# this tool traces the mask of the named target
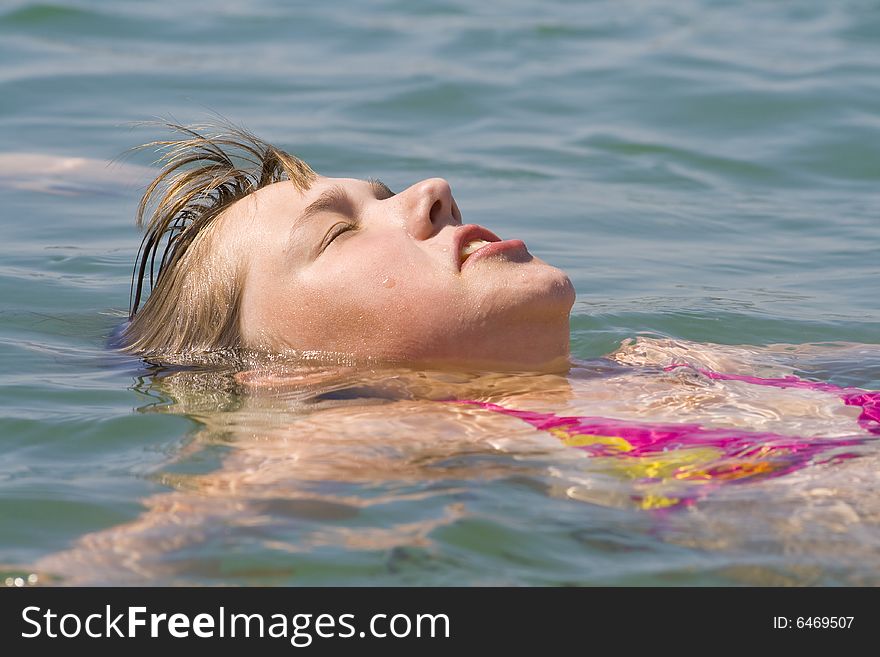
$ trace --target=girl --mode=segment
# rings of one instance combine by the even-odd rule
[[[155,399],[142,411],[183,414],[200,425],[174,452],[178,464],[155,475],[172,490],[145,499],[146,511],[134,521],[84,537],[71,550],[44,558],[36,568],[74,583],[167,582],[319,583],[345,561],[349,583],[407,583],[406,573],[428,554],[419,582],[496,584],[509,582],[500,571],[480,569],[483,549],[518,582],[627,583],[635,553],[641,577],[695,568],[694,562],[726,564],[715,583],[877,583],[876,518],[877,500],[851,481],[874,481],[880,404],[877,393],[793,376],[820,373],[829,365],[877,362],[876,348],[864,345],[729,347],[643,337],[628,341],[604,359],[585,362],[570,359],[568,316],[574,292],[566,275],[531,255],[523,243],[464,222],[446,181],[431,178],[395,194],[379,181],[325,178],[306,164],[238,129],[210,136],[179,125],[180,139],[154,143],[167,151],[165,168],[148,188],[138,214],[148,227],[135,269],[130,320],[119,336],[122,348],[164,368],[139,388]],[[235,561],[236,545],[260,556],[254,573]]]

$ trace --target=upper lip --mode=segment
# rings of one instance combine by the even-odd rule
[[[457,268],[460,269],[462,262],[461,251],[467,244],[475,240],[483,240],[489,242],[498,242],[503,240],[487,229],[481,226],[473,224],[459,226],[453,237],[454,253]]]

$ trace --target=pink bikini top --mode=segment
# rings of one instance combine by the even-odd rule
[[[564,444],[583,450],[613,471],[633,481],[635,490],[630,497],[638,507],[649,509],[671,508],[690,505],[710,491],[725,483],[742,483],[784,475],[813,464],[834,462],[859,456],[845,448],[866,443],[874,439],[869,435],[857,435],[843,438],[801,437],[728,428],[705,428],[695,424],[655,424],[586,416],[561,416],[513,409],[487,402],[467,400],[459,402],[517,418],[560,439]],[[700,369],[700,373],[712,379],[736,381],[772,387],[809,389],[836,394],[845,404],[861,407],[858,423],[869,434],[880,436],[880,392],[841,387],[828,383],[804,381],[794,376],[771,378],[726,374]],[[667,371],[689,365],[677,364],[666,367]]]

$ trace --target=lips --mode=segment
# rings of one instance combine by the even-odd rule
[[[520,240],[503,240],[487,229],[481,226],[471,224],[460,227],[454,236],[454,249],[453,254],[456,259],[456,264],[461,271],[467,263],[510,250],[525,251],[525,244]]]
[[[473,224],[467,224],[458,228],[454,236],[454,244],[453,255],[456,260],[456,266],[460,269],[464,262],[474,253],[487,244],[502,241],[499,237],[487,229],[481,226]],[[485,244],[477,246],[478,241]]]

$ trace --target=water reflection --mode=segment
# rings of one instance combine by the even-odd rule
[[[771,376],[809,370],[813,361],[821,369],[876,361],[877,347],[847,345],[747,348],[644,339],[627,343],[607,359],[578,364],[567,376],[506,375],[283,365],[162,371],[139,385],[151,399],[140,412],[183,414],[197,423],[155,478],[169,489],[144,500],[144,511],[136,521],[83,537],[70,550],[44,558],[36,569],[71,583],[498,583],[879,583],[880,507],[876,493],[877,446],[857,424],[858,411],[819,391],[764,388],[706,378],[693,369],[663,370],[671,360],[720,371]],[[843,462],[819,458],[776,478],[745,476],[700,495],[687,508],[646,511],[644,501],[658,484],[616,457],[585,452],[517,418],[473,405],[447,403],[464,399],[557,416],[598,416],[632,422],[683,423],[811,438],[859,437],[862,444],[845,443],[852,457]],[[689,451],[687,445],[664,452],[669,473],[688,465]]]

